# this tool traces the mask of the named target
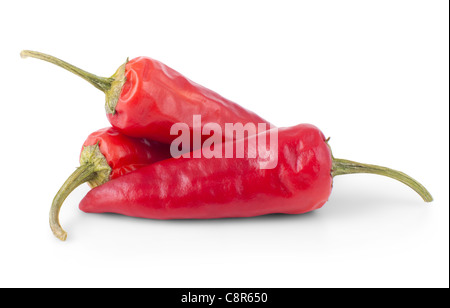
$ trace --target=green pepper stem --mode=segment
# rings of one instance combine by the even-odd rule
[[[38,52],[34,51],[24,50],[20,54],[22,58],[30,57],[40,59],[56,65],[67,70],[84,79],[90,83],[98,89],[106,93],[111,87],[112,81],[113,83],[113,78],[107,78],[98,76],[85,71],[75,66],[53,56]]]
[[[424,186],[414,179],[402,172],[385,167],[374,165],[360,163],[348,160],[340,159],[333,158],[332,176],[359,173],[367,173],[376,174],[389,177],[399,181],[403,183],[411,188],[415,191],[422,197],[425,202],[430,202],[434,200],[431,195]]]
[[[22,58],[32,57],[49,62],[65,69],[84,79],[98,89],[105,93],[106,96],[105,109],[107,113],[112,114],[116,112],[115,108],[118,102],[123,86],[126,81],[125,70],[128,60],[118,68],[116,72],[110,77],[100,77],[85,71],[75,66],[57,58],[46,54],[34,51],[24,50],[20,54]]]
[[[62,205],[65,200],[70,193],[76,188],[82,184],[91,180],[96,177],[96,168],[94,163],[90,163],[79,166],[65,182],[57,193],[53,200],[49,216],[50,227],[54,235],[60,240],[65,241],[67,237],[67,233],[61,226],[59,220],[59,213]]]

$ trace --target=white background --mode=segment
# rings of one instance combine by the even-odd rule
[[[95,1],[4,1],[0,3],[1,59],[0,89],[1,99],[0,287],[449,287],[449,281],[449,80],[448,1],[402,1]],[[290,216],[279,215],[242,219],[171,221],[146,220],[110,214],[85,214],[78,209],[78,204],[89,188],[84,184],[68,198],[61,211],[61,223],[68,232],[67,242],[61,242],[52,235],[48,225],[48,212],[53,196],[78,164],[78,155],[82,144],[90,132],[109,125],[104,112],[104,95],[85,81],[48,63],[33,59],[20,59],[21,49],[36,50],[54,55],[101,76],[110,76],[125,59],[143,55],[160,60],[193,80],[254,111],[278,126],[289,126],[305,122],[315,124],[328,136],[335,156],[394,168],[406,172],[424,184],[436,200],[427,205],[409,188],[391,179],[374,175],[356,175],[337,177],[328,203],[321,209],[309,214]]]

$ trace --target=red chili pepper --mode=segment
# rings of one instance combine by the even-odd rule
[[[173,158],[150,165],[93,189],[84,197],[79,206],[83,212],[112,212],[132,216],[157,219],[196,219],[255,216],[273,213],[300,214],[320,208],[328,199],[332,189],[333,176],[355,173],[372,173],[386,176],[399,180],[413,189],[427,202],[432,201],[432,197],[422,185],[404,173],[383,167],[334,158],[322,132],[312,125],[304,124],[278,130],[278,163],[274,169],[260,169],[260,163],[267,161],[259,154],[254,158],[249,158],[251,153],[265,153],[260,144],[255,142],[256,135],[235,142],[235,148],[245,145],[245,158]],[[264,131],[263,136],[269,135]]]
[[[67,234],[61,227],[58,218],[61,206],[69,194],[78,186],[86,182],[93,188],[103,184],[111,180],[147,165],[169,158],[170,156],[169,146],[158,142],[129,137],[122,134],[114,128],[110,127],[99,130],[89,135],[83,145],[80,156],[80,165],[65,182],[54,198],[50,212],[50,225],[53,233],[60,239],[65,241]]]
[[[170,144],[178,136],[170,134],[171,126],[176,123],[184,123],[188,125],[192,137],[194,128],[193,115],[201,115],[202,124],[212,122],[219,124],[223,132],[225,132],[224,123],[252,123],[256,125],[260,123],[265,123],[268,130],[270,123],[248,110],[210,90],[191,81],[176,71],[162,63],[147,57],[139,57],[126,62],[121,66],[112,77],[108,78],[101,77],[91,74],[55,57],[33,51],[22,51],[20,56],[37,58],[57,65],[70,71],[86,80],[106,94],[106,112],[111,125],[126,135],[151,139]],[[233,136],[224,136],[224,139],[237,139]]]

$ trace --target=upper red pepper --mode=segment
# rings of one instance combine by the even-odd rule
[[[22,51],[22,57],[28,56],[41,59],[52,63],[71,71],[86,80],[106,94],[106,108],[107,116],[111,124],[125,134],[130,136],[146,138],[170,144],[178,136],[170,134],[171,126],[177,123],[188,124],[192,137],[193,133],[193,115],[201,115],[202,129],[204,124],[211,122],[220,125],[223,135],[223,139],[229,139],[225,134],[224,123],[251,123],[257,126],[261,123],[266,124],[265,129],[270,129],[270,123],[254,113],[208,89],[188,79],[165,64],[147,57],[139,57],[126,62],[121,66],[112,77],[108,78],[96,76],[59,59],[42,53],[31,51]],[[236,139],[233,135],[231,139]]]
[[[252,123],[256,125],[260,123],[265,123],[268,130],[270,123],[254,113],[208,89],[188,79],[176,71],[162,63],[147,57],[139,57],[129,61],[125,67],[125,74],[126,80],[124,84],[113,113],[108,112],[107,116],[111,124],[127,135],[138,137],[144,137],[163,142],[170,143],[178,136],[170,135],[170,129],[174,123],[184,123],[189,126],[192,134],[193,128],[193,115],[200,115],[203,124],[210,122],[219,124],[223,133],[225,123]]]

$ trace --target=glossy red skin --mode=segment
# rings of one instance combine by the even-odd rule
[[[170,144],[177,136],[170,134],[170,129],[174,123],[185,123],[189,125],[192,137],[193,115],[201,115],[202,125],[211,122],[219,124],[224,132],[224,123],[252,123],[256,124],[261,123],[270,124],[254,113],[208,89],[191,81],[176,71],[160,62],[147,57],[139,57],[129,61],[125,68],[126,81],[115,109],[115,114],[107,114],[110,123],[124,134],[135,137],[142,137]]]
[[[130,216],[158,219],[197,219],[256,216],[273,213],[300,214],[320,208],[328,199],[332,186],[332,178],[331,174],[332,162],[331,153],[323,135],[315,126],[304,124],[288,128],[279,128],[278,143],[278,165],[273,169],[260,169],[259,164],[260,158],[182,158],[165,160],[142,168],[134,172],[111,181],[90,191],[80,203],[80,210],[87,212],[112,212]],[[246,154],[255,148],[246,149]]]
[[[113,179],[145,166],[171,157],[169,146],[155,141],[150,141],[145,139],[129,137],[121,133],[113,127],[101,129],[89,135],[82,147],[94,145],[98,143],[101,152],[105,157],[112,170],[109,179]]]

